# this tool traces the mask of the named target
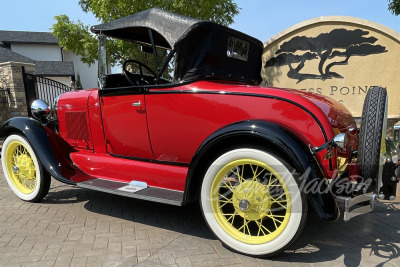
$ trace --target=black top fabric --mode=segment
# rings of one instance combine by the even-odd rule
[[[175,73],[175,80],[180,81],[196,80],[206,78],[220,80],[231,80],[256,85],[260,84],[262,80],[261,73],[263,45],[259,40],[237,31],[211,22],[203,22],[195,25],[179,40],[175,48],[177,53],[177,65]],[[230,57],[227,55],[229,39],[233,37],[249,43],[247,60],[242,60]]]
[[[119,39],[128,40],[149,45],[152,45],[148,33],[148,29],[152,29],[154,40],[157,46],[169,49],[173,48],[175,44],[186,31],[193,25],[201,21],[201,20],[184,16],[157,8],[152,8],[147,10],[103,24],[92,26],[91,31],[96,34],[102,32],[107,36],[114,37]]]
[[[120,19],[91,27],[91,31],[95,33],[102,33],[107,36],[152,46],[148,30],[151,29],[155,45],[162,48],[175,50],[177,55],[174,82],[205,79],[232,80],[257,85],[262,81],[261,74],[263,45],[261,41],[240,32],[215,23],[187,17],[157,8],[153,8]],[[244,60],[231,55],[244,50],[230,49],[233,38],[240,41],[233,46],[245,44]]]

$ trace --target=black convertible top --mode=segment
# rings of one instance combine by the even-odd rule
[[[174,81],[185,81],[202,79],[206,78],[228,80],[234,80],[251,84],[258,84],[262,81],[261,74],[263,45],[261,41],[243,33],[221,25],[208,21],[187,17],[157,8],[152,8],[147,10],[103,24],[92,26],[91,31],[97,34],[101,33],[107,36],[149,46],[154,45],[158,47],[173,50],[177,53]]]
[[[119,39],[128,40],[149,45],[151,46],[151,41],[149,37],[148,30],[149,29],[153,30],[153,37],[156,45],[168,49],[172,49],[177,42],[193,25],[202,21],[198,19],[188,17],[177,14],[158,8],[153,8],[125,17],[107,23],[96,25],[91,27],[91,31],[97,34],[101,32],[107,36],[114,37]]]

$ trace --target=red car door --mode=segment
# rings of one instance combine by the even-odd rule
[[[151,149],[147,126],[147,121],[145,99],[144,94],[120,94],[122,95],[104,96],[101,97],[101,106],[103,123],[107,149],[108,152],[113,155],[132,158],[153,159],[153,154]]]

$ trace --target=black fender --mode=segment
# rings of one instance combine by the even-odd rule
[[[70,152],[74,149],[66,147],[61,147],[65,141],[49,128],[43,125],[38,121],[32,118],[24,117],[15,117],[7,121],[0,126],[0,137],[6,137],[9,135],[16,133],[25,136],[35,151],[38,158],[46,171],[57,180],[67,184],[77,184],[63,176],[68,173],[67,177],[74,176],[75,171],[71,164],[63,154]]]
[[[210,157],[211,150],[220,148],[219,144],[225,144],[227,140],[251,140],[259,143],[271,145],[293,164],[296,169],[302,176],[301,190],[306,190],[309,202],[322,219],[329,221],[333,221],[339,218],[340,212],[334,197],[326,186],[325,179],[319,168],[318,163],[311,153],[307,145],[302,142],[295,134],[281,126],[265,121],[241,121],[227,126],[215,132],[206,139],[198,149],[190,165],[185,187],[185,192],[184,201],[188,202],[195,198],[197,188],[201,182],[202,177],[195,177],[202,171],[197,168],[205,158]]]

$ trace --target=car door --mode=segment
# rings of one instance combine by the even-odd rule
[[[132,92],[132,88],[108,95],[105,93],[101,98],[101,107],[103,124],[107,150],[110,154],[129,158],[146,159],[153,159],[153,154],[151,149],[147,126],[147,121],[145,99],[143,94],[136,92]]]

